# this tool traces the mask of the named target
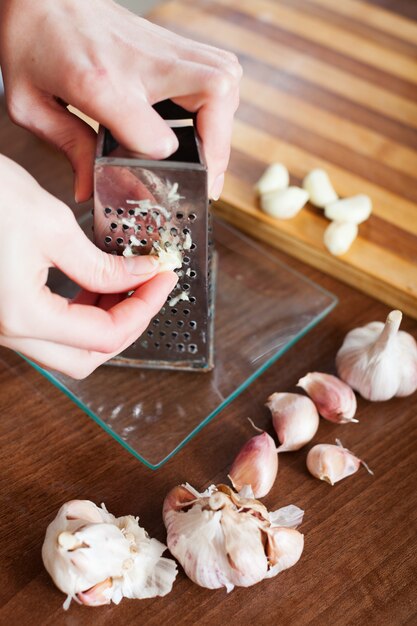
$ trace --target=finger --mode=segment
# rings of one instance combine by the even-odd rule
[[[72,213],[68,212],[62,216],[61,223],[57,225],[55,237],[48,235],[45,245],[49,261],[80,286],[93,293],[121,293],[133,289],[156,274],[159,268],[158,260],[155,256],[141,255],[126,258],[122,256],[111,255],[100,250],[92,243],[81,229]]]
[[[146,98],[145,92],[141,87],[138,79],[135,86],[123,84],[114,86],[107,80],[102,86],[102,90],[92,94],[90,85],[89,89],[79,90],[79,95],[73,95],[71,103],[109,129],[117,141],[126,148],[138,154],[154,159],[164,159],[176,151],[178,147],[178,141],[175,134],[153,108]],[[119,106],[123,101],[123,108]]]
[[[140,335],[161,308],[178,280],[177,274],[170,272],[164,272],[138,288],[131,297],[127,297],[107,311],[94,306],[74,304],[46,289],[38,295],[36,305],[32,308],[30,320],[26,321],[25,337],[32,337],[87,350],[100,352],[108,354],[119,351],[129,337],[135,334]]]
[[[21,98],[23,107],[28,112],[22,120],[22,125],[41,138],[53,144],[67,156],[73,168],[75,176],[74,192],[76,201],[81,202],[89,199],[93,191],[93,168],[96,140],[96,134],[90,126],[62,106],[52,97],[37,91],[32,91]]]

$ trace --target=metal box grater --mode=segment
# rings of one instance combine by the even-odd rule
[[[213,367],[213,333],[215,268],[207,188],[207,171],[198,136],[190,113],[168,100],[154,107],[171,127],[179,139],[179,147],[175,154],[163,161],[144,160],[136,157],[119,146],[108,130],[102,127],[99,132],[95,165],[94,237],[96,245],[107,252],[124,255],[173,253],[181,259],[182,267],[175,270],[179,276],[178,284],[159,313],[139,339],[121,354],[111,360],[109,364],[164,369],[210,371]]]

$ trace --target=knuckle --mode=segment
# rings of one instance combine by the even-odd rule
[[[71,84],[77,85],[77,89],[80,96],[84,102],[91,103],[91,100],[96,100],[102,92],[108,79],[108,73],[107,69],[98,63],[96,64],[93,63],[88,66],[81,68],[72,64],[68,69],[67,78],[68,83]]]
[[[116,284],[120,275],[119,271],[120,267],[120,258],[110,254],[100,251],[97,257],[97,259],[91,270],[91,281],[93,285],[97,285],[97,287],[108,284]]]
[[[19,92],[14,91],[10,94],[6,94],[6,106],[8,114],[11,120],[16,124],[23,127],[27,127],[29,125],[30,113],[28,108],[26,104],[26,100]]]
[[[211,95],[217,98],[222,99],[230,97],[234,92],[236,88],[236,84],[234,79],[230,73],[225,70],[214,69],[211,73],[208,78],[207,83],[207,88]]]

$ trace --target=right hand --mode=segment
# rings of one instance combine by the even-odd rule
[[[17,351],[45,367],[57,370],[75,378],[84,378],[100,365],[126,348],[137,339],[163,305],[178,279],[174,272],[158,273],[158,262],[147,256],[125,258],[103,253],[85,236],[68,207],[41,188],[26,171],[5,157],[0,156],[0,220],[2,225],[0,236],[0,344]],[[49,267],[57,267],[83,288],[77,298],[72,302],[50,291],[46,284]],[[132,296],[128,298],[122,295],[131,290],[135,290]]]

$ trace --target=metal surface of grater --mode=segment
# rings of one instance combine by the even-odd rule
[[[125,151],[103,127],[99,133],[95,166],[94,235],[96,245],[105,251],[126,256],[140,254],[157,254],[161,261],[177,259],[181,265],[176,271],[180,279],[162,308],[139,339],[119,356],[111,360],[110,364],[164,369],[209,371],[213,366],[213,335],[215,262],[210,235],[211,231],[207,190],[207,170],[190,113],[167,101],[155,107],[177,135],[179,147],[175,154],[163,161],[142,160]]]

